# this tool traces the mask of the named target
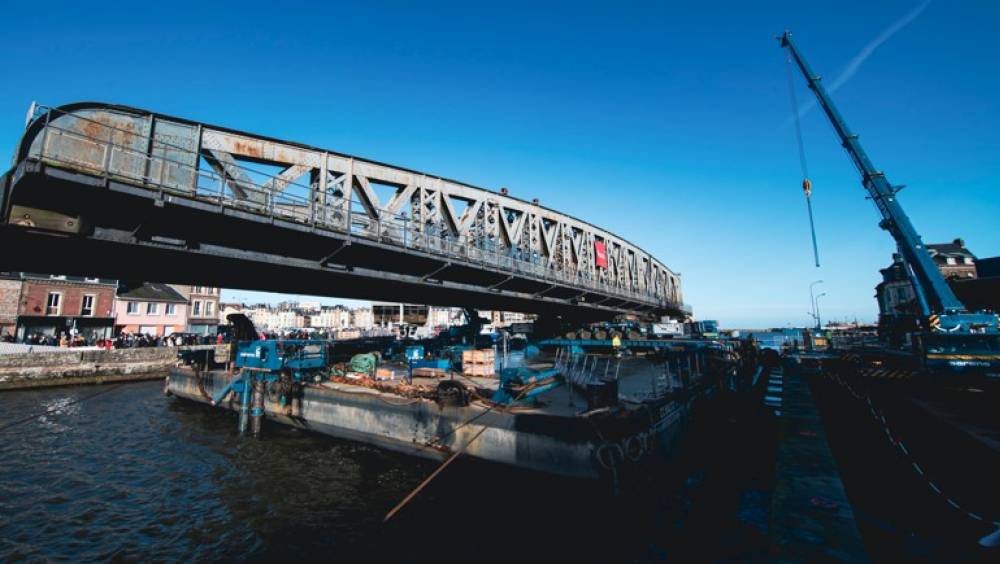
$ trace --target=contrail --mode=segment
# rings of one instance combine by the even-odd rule
[[[841,72],[829,86],[828,91],[832,93],[841,87],[854,76],[864,62],[873,54],[876,49],[918,17],[927,7],[932,0],[924,0],[921,4],[886,28],[867,44],[852,58]],[[798,113],[800,118],[817,105],[816,100],[811,100],[799,107]]]

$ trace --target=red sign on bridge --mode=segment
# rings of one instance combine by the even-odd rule
[[[608,268],[608,264],[606,246],[604,242],[599,241],[595,241],[595,262],[596,266],[603,268]]]

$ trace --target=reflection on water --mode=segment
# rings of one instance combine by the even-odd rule
[[[665,537],[660,531],[679,518],[670,496],[646,496],[638,501],[608,503],[605,484],[580,483],[459,459],[388,525],[381,523],[385,513],[437,467],[437,463],[398,455],[382,450],[268,423],[263,441],[237,437],[234,414],[162,395],[162,382],[133,383],[69,407],[65,403],[93,393],[93,387],[73,387],[1,393],[0,426],[28,414],[61,407],[57,412],[1,432],[0,449],[0,560],[33,559],[118,560],[351,559],[372,558],[458,560],[549,555],[558,557],[632,559],[671,552],[656,544]]]

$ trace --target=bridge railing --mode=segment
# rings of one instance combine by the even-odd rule
[[[328,194],[321,201],[315,186],[292,181],[234,162],[221,164],[222,173],[199,165],[203,159],[199,152],[158,139],[149,140],[148,134],[124,130],[74,114],[62,113],[87,124],[77,129],[59,126],[49,121],[49,110],[41,135],[40,147],[29,156],[49,163],[123,179],[136,184],[262,215],[320,227],[389,245],[425,252],[459,262],[488,267],[515,275],[525,275],[554,285],[558,284],[649,304],[667,305],[675,302],[657,295],[650,289],[630,290],[612,283],[611,277],[594,278],[587,272],[558,265],[549,268],[535,253],[523,252],[516,248],[499,251],[495,243],[453,234],[439,226],[415,221],[404,213],[391,213],[381,208],[375,218],[351,208],[356,204]]]

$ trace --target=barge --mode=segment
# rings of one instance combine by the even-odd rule
[[[458,451],[473,458],[566,477],[593,479],[616,475],[625,467],[666,460],[674,452],[700,402],[734,389],[740,370],[732,352],[701,346],[672,352],[658,351],[621,358],[613,354],[587,354],[580,349],[564,348],[542,352],[518,370],[547,375],[544,385],[525,384],[511,401],[497,401],[497,392],[510,383],[501,377],[477,377],[450,372],[442,377],[415,376],[401,364],[396,365],[403,377],[380,380],[373,377],[346,377],[324,367],[304,378],[291,379],[291,371],[282,372],[276,377],[240,381],[245,374],[261,374],[265,369],[229,362],[225,368],[207,369],[201,363],[179,364],[170,371],[166,387],[167,393],[182,399],[211,404],[241,413],[244,422],[249,408],[257,424],[265,420],[426,458],[442,460]],[[234,345],[232,357],[260,355],[260,345],[250,342],[239,347],[257,347],[257,353],[239,353]]]

